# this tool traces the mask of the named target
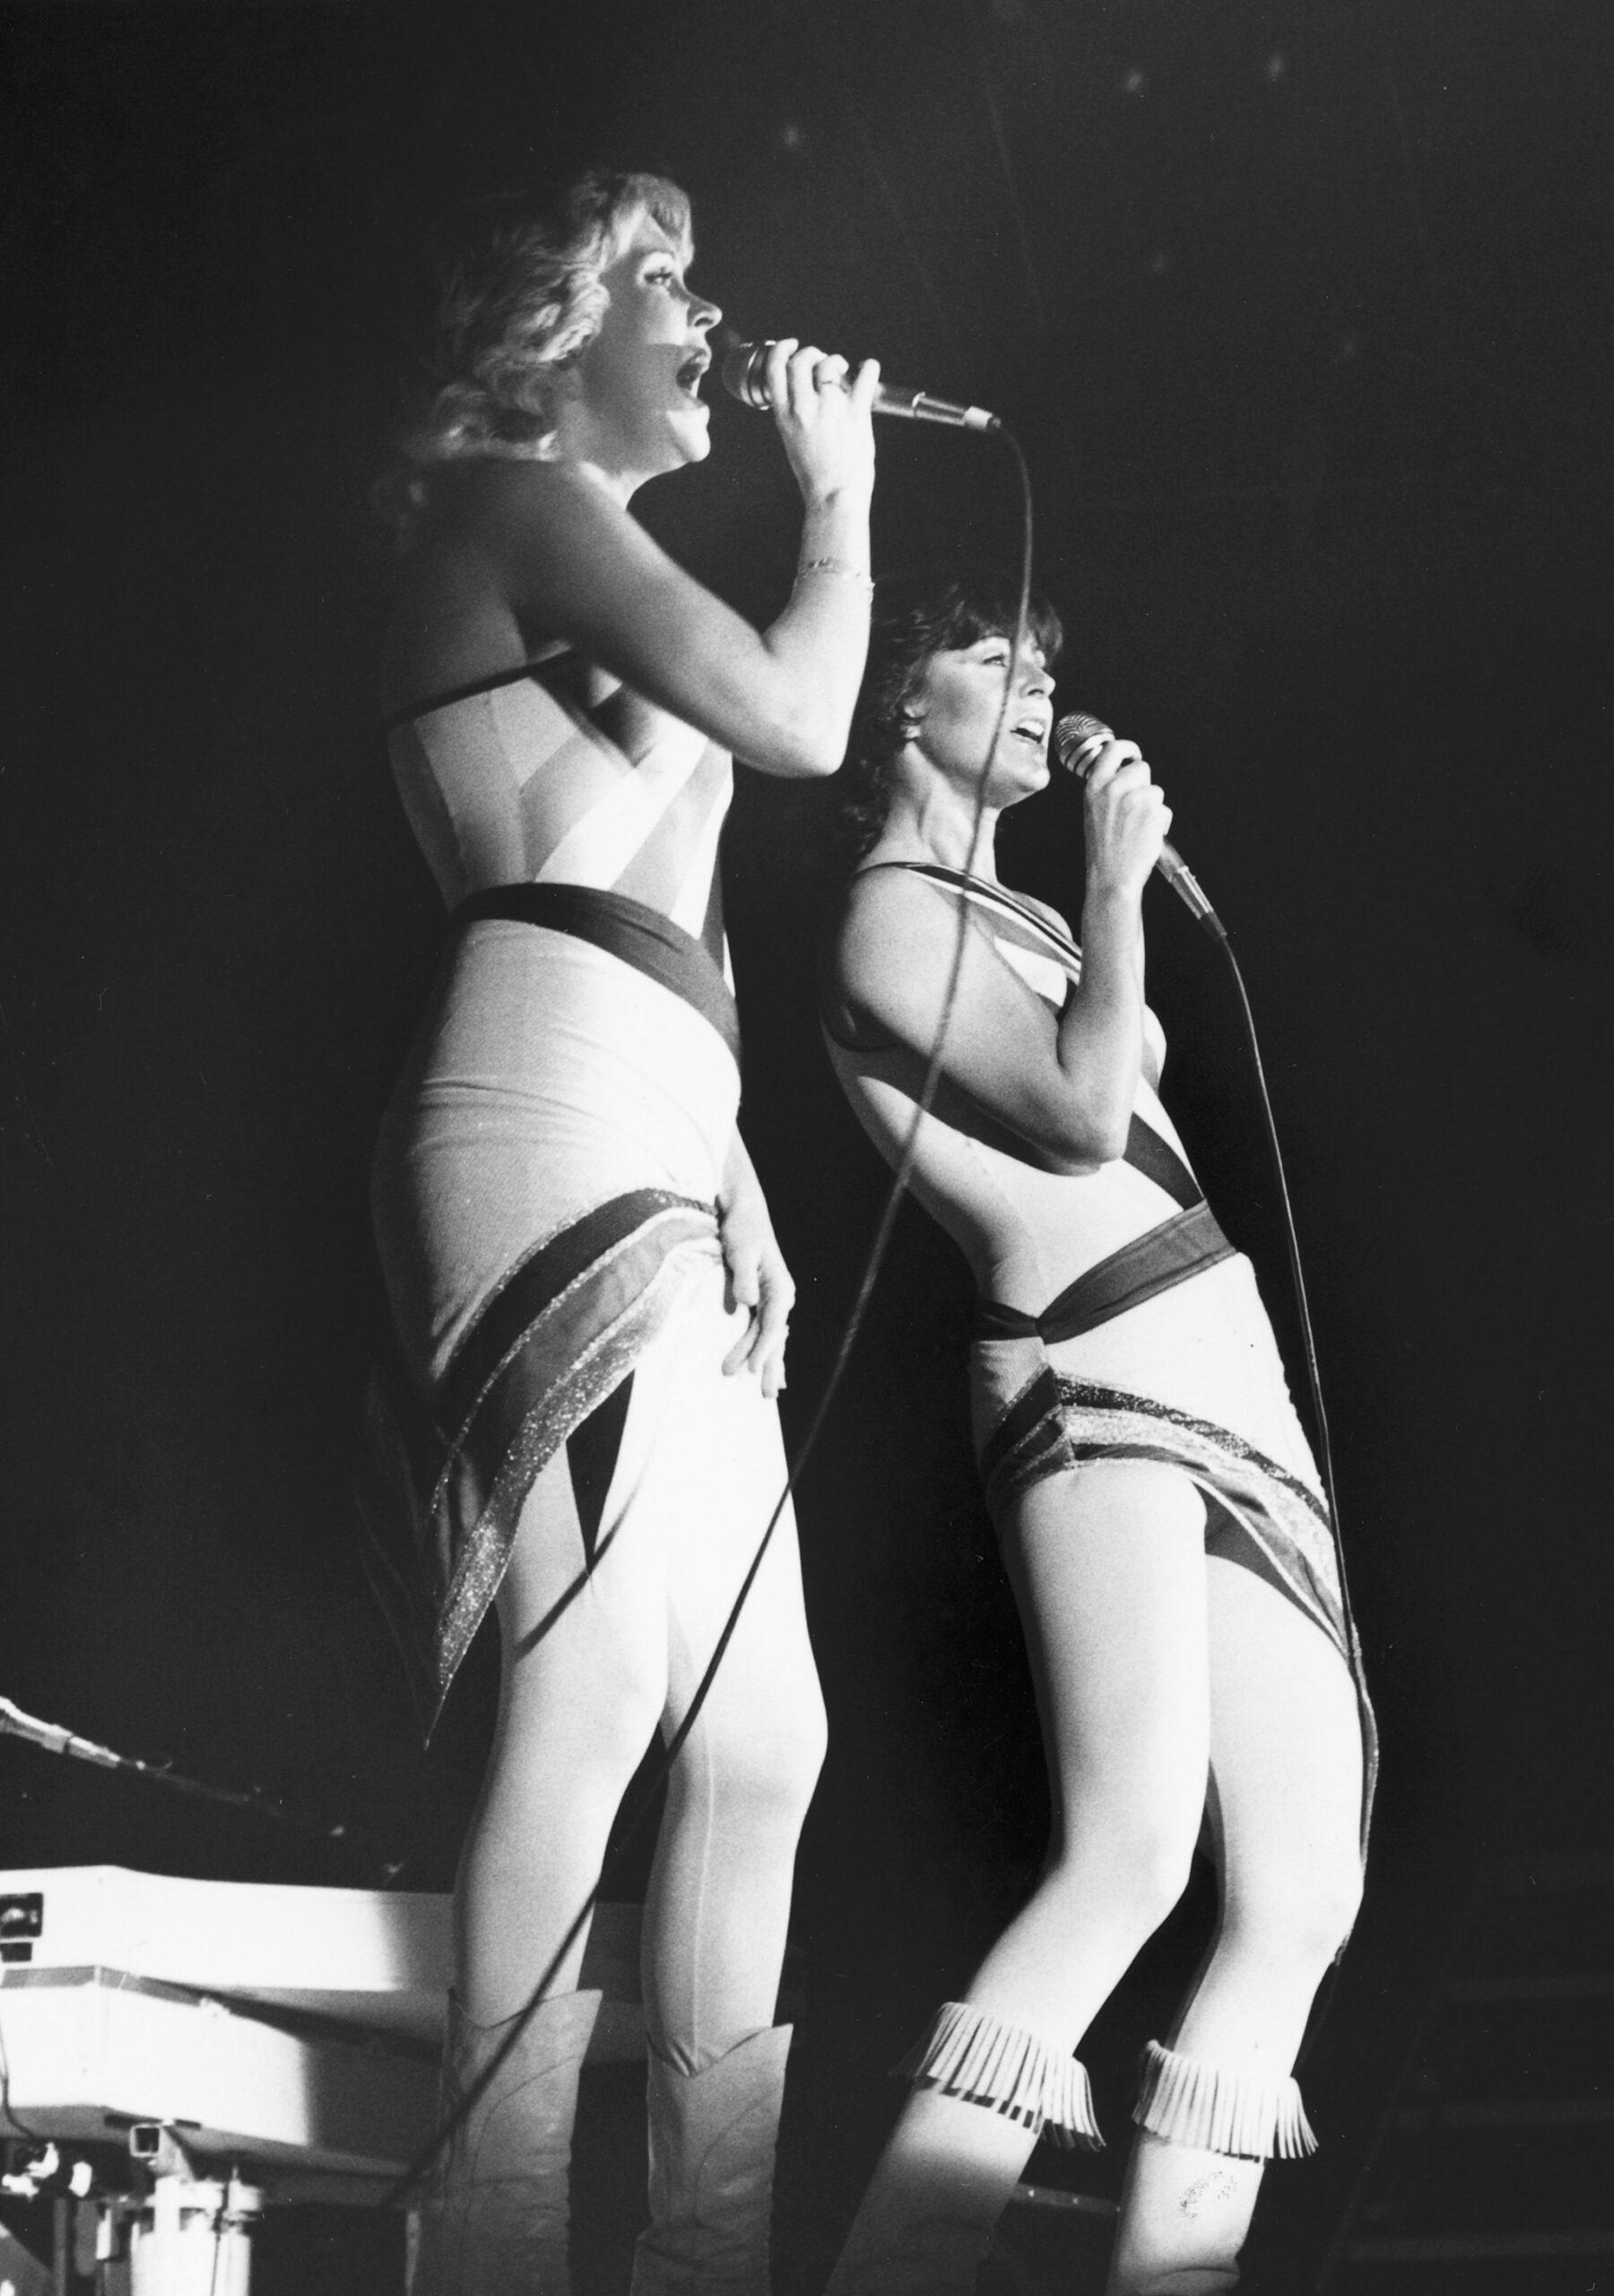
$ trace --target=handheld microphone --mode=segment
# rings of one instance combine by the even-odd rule
[[[1092,715],[1072,711],[1059,718],[1054,728],[1054,748],[1063,768],[1084,780],[1093,761],[1082,758],[1086,749],[1114,738],[1113,729]],[[1225,941],[1228,935],[1210,900],[1176,849],[1167,840],[1154,866],[1195,918],[1213,938]]]
[[[1002,430],[1001,418],[985,409],[945,400],[922,391],[882,382],[878,387],[873,404],[874,413],[966,429],[981,434]],[[732,396],[752,409],[766,410],[771,406],[766,369],[772,341],[748,342],[734,340],[724,351],[720,369],[721,382]]]

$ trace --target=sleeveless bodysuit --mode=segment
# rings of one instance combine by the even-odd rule
[[[998,1520],[1032,1483],[1115,1457],[1168,1461],[1190,1474],[1206,1502],[1208,1551],[1250,1568],[1302,1609],[1332,1641],[1356,1676],[1371,1787],[1375,1738],[1354,1636],[1345,1612],[1329,1512],[1248,1261],[1223,1238],[1189,1169],[1180,1139],[1149,1080],[1141,1077],[1125,1156],[1079,1175],[1047,1170],[1029,1147],[944,1088],[916,1138],[913,1190],[964,1252],[981,1291],[970,1365],[975,1442],[989,1509]],[[899,863],[968,904],[968,920],[1029,991],[1058,1013],[1080,971],[1080,949],[1042,915],[997,885],[941,868]],[[917,1088],[915,1056],[872,1036],[825,984],[820,1013],[830,1057],[853,1108],[889,1161],[907,1132]],[[1145,1029],[1156,1075],[1164,1059],[1164,1039],[1151,1013]]]
[[[729,1330],[715,1206],[739,1108],[738,1031],[721,922],[716,847],[733,787],[728,753],[560,643],[516,672],[447,694],[400,715],[389,727],[393,769],[412,826],[453,915],[448,945],[425,1016],[381,1126],[372,1204],[396,1339],[396,1361],[371,1396],[386,1495],[367,1506],[371,1568],[404,1651],[428,1729],[502,1576],[527,1492],[562,1445],[568,1446],[586,1548],[652,1474],[656,1419],[674,1408],[686,1425],[706,1406],[682,1393],[674,1407],[655,1364],[709,1362],[723,1470],[763,1522],[784,1479],[776,1413],[716,1371]]]

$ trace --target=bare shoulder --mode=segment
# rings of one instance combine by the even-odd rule
[[[601,487],[560,464],[476,457],[434,472],[427,506],[400,569],[383,685],[404,700],[459,681],[519,665],[541,641],[564,637],[591,648],[608,638],[613,614],[625,615],[656,549],[636,520]]]
[[[844,897],[843,914],[846,931],[873,935],[892,931],[923,931],[933,919],[944,926],[957,902],[950,891],[904,863],[876,863],[860,869],[849,881]]]
[[[959,897],[949,888],[906,865],[878,864],[855,875],[846,890],[836,937],[842,972],[850,984],[869,978],[889,983],[895,973],[923,970],[930,961],[948,962],[954,944],[960,907]]]
[[[464,513],[473,519],[496,520],[505,517],[599,516],[609,522],[629,517],[603,485],[592,481],[568,462],[533,457],[505,457],[487,456],[471,458],[458,467],[454,492]]]
[[[433,474],[412,555],[441,568],[471,561],[494,573],[518,569],[526,582],[544,565],[575,561],[580,554],[632,545],[645,532],[607,490],[565,465],[534,459],[481,457],[443,465]]]

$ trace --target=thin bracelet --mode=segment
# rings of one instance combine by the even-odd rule
[[[849,561],[832,556],[826,556],[814,559],[798,567],[796,579],[818,570],[856,584],[872,599],[876,586],[869,575]]]

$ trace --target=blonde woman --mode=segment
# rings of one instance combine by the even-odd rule
[[[652,1738],[679,1727],[785,1478],[776,1406],[792,1291],[739,1130],[738,1032],[722,925],[717,851],[734,756],[783,778],[829,775],[841,760],[866,647],[873,370],[783,341],[768,358],[774,418],[804,506],[798,577],[782,613],[759,631],[676,567],[632,517],[637,489],[708,454],[704,386],[717,307],[690,284],[690,209],[677,187],[650,176],[587,174],[552,196],[486,210],[445,270],[428,393],[399,465],[404,552],[382,680],[397,787],[452,917],[442,971],[381,1131],[373,1202],[398,1344],[392,1415],[419,1494],[414,1555],[377,1560],[412,1628],[429,1725],[483,1614],[496,1610],[504,1663],[496,1741],[456,1882],[457,1964],[444,2097],[463,2099],[505,2042],[596,1881],[617,1805]],[[798,1832],[822,1756],[823,1720],[788,1515],[773,1542],[710,1694],[672,1769],[645,1913],[643,1987],[649,2048],[651,2222],[636,2257],[636,2296],[765,2295],[771,2169],[789,2030],[773,2026]],[[432,2196],[418,2288],[432,2296],[566,2288],[570,2123],[598,1995],[577,1991],[584,1932],[551,1974],[546,1997],[457,2131]]]

